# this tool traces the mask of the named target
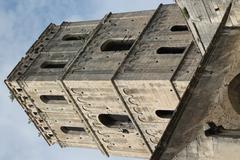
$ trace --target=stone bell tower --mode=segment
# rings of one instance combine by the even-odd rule
[[[110,13],[99,21],[73,22],[64,22],[58,26],[51,23],[11,73],[6,81],[9,88],[49,144],[57,143],[63,147],[91,147],[100,149],[105,155],[114,155],[149,158],[153,152],[165,129],[201,58],[201,54],[194,44],[179,8],[175,5],[160,5],[156,11],[144,11],[124,13]]]
[[[100,21],[64,22],[60,25],[50,24],[21,60],[10,74],[5,82],[17,100],[49,145],[57,143],[62,147],[82,147],[97,148],[104,154],[109,156],[113,155],[146,158],[150,158],[175,112],[197,69],[203,56],[194,41],[188,26],[180,9],[176,4],[161,5],[155,10],[121,13],[109,13]]]

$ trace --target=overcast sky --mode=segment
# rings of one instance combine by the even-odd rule
[[[3,160],[106,160],[126,160],[129,158],[115,157],[107,158],[100,153],[99,151],[95,150],[79,148],[64,148],[62,149],[57,145],[49,147],[43,138],[38,136],[38,131],[32,124],[28,124],[28,118],[20,107],[20,105],[15,102],[11,102],[9,98],[9,92],[5,86],[3,81],[21,58],[34,42],[43,30],[47,27],[50,22],[59,24],[63,21],[75,21],[99,19],[103,17],[107,13],[111,11],[115,13],[120,12],[154,9],[161,3],[173,3],[173,0],[74,0],[0,0],[0,50],[1,54],[0,61],[0,100],[1,104],[0,109],[0,159]]]

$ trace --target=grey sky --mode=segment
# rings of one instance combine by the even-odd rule
[[[1,50],[0,67],[0,100],[1,104],[0,109],[0,160],[61,160],[105,160],[103,159],[114,160],[127,159],[129,158],[115,157],[107,158],[98,151],[97,150],[78,148],[64,148],[62,149],[57,145],[49,147],[42,137],[38,137],[38,131],[32,124],[28,124],[28,118],[20,107],[20,105],[15,102],[11,102],[9,98],[9,93],[3,82],[3,81],[31,45],[50,22],[59,24],[63,21],[75,21],[97,19],[101,18],[110,11],[115,12],[123,12],[141,10],[154,9],[161,3],[173,3],[173,0],[74,0],[0,0],[0,46]]]

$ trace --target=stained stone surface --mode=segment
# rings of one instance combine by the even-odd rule
[[[234,160],[238,158],[239,140],[220,136],[206,137],[204,131],[210,128],[206,123],[212,121],[218,126],[222,125],[226,130],[239,129],[238,101],[236,87],[239,83],[231,83],[233,78],[239,73],[240,33],[238,26],[239,22],[238,13],[239,1],[235,0],[227,25],[214,49],[214,54],[209,60],[208,66],[202,72],[203,77],[198,79],[199,83],[192,86],[195,81],[195,77],[202,59],[202,54],[195,43],[179,7],[175,4],[167,5],[161,5],[155,10],[121,13],[109,13],[102,20],[78,22],[64,22],[60,25],[50,24],[10,74],[5,82],[20,104],[49,145],[57,143],[62,147],[85,147],[98,149],[107,156],[117,155],[149,159],[170,122],[173,115],[176,114],[187,90],[191,89],[202,88],[190,93],[192,100],[192,107],[183,114],[185,119],[176,127],[180,130],[177,134],[180,138],[171,139],[172,144],[168,149],[169,153],[163,160],[205,160],[224,159],[228,156]],[[222,12],[215,8],[213,14],[215,18],[222,17]],[[233,150],[237,154],[230,154]]]

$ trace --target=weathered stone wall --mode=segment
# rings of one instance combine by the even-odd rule
[[[65,22],[58,26],[51,24],[35,43],[9,76],[6,83],[26,112],[49,144],[58,143],[63,147],[86,147],[99,148],[105,155],[113,155],[149,158],[154,150],[177,107],[191,80],[201,60],[202,56],[199,50],[195,45],[179,8],[175,5],[160,5],[156,11],[142,11],[107,15],[100,21],[75,22],[73,23]],[[239,142],[224,138],[209,138],[204,135],[204,128],[196,139],[174,159],[183,160],[192,160],[221,159],[224,152],[224,145],[232,144],[236,150]],[[225,107],[217,106],[208,119],[216,119],[215,123],[231,129],[238,128],[238,117],[229,105],[229,100],[219,98],[226,103]],[[238,11],[235,5],[230,16],[237,15]],[[226,52],[233,47],[229,43],[228,47],[222,45],[220,50],[226,48]],[[235,17],[234,21],[238,23],[239,18]],[[232,113],[230,116],[220,112]],[[228,42],[235,43],[233,39]],[[226,64],[226,68],[231,67]]]
[[[143,12],[137,12],[118,14],[110,14],[104,20],[102,25],[92,38],[92,39],[76,60],[74,62],[64,78],[64,83],[66,86],[77,105],[92,128],[93,132],[95,133],[106,152],[111,155],[116,155],[142,157],[149,157],[151,153],[149,151],[137,128],[131,127],[132,123],[130,119],[129,120],[130,126],[126,126],[122,124],[124,126],[115,127],[111,124],[114,119],[107,119],[110,124],[108,125],[101,122],[99,117],[100,115],[104,116],[123,115],[129,118],[129,116],[124,104],[115,89],[111,80],[117,70],[128,54],[129,48],[121,50],[113,47],[118,47],[117,44],[111,46],[111,43],[131,43],[130,47],[136,39],[148,22],[154,11],[145,11]],[[102,48],[104,44],[109,45],[109,48]]]

